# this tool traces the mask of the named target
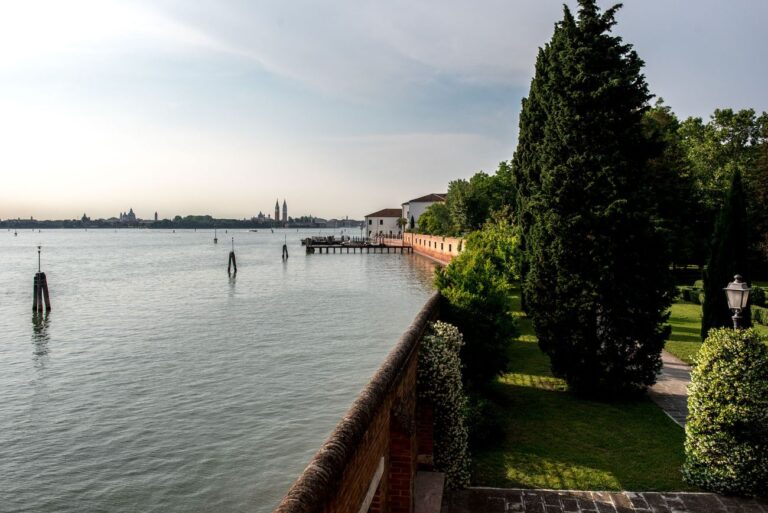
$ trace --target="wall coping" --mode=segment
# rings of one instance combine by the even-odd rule
[[[391,391],[396,388],[404,368],[418,346],[419,341],[429,322],[437,311],[441,297],[439,292],[435,292],[428,300],[382,364],[302,473],[292,485],[273,513],[321,513],[341,482],[344,472],[364,438],[376,415]]]

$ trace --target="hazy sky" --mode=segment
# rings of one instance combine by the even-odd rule
[[[538,48],[548,40],[563,11],[560,0],[384,0],[264,0],[0,0],[0,218],[33,216],[37,218],[110,217],[132,207],[140,217],[198,213],[241,218],[272,211],[276,197],[287,199],[291,216],[356,217],[431,192],[445,191],[448,180],[495,169],[499,161],[510,159],[515,147],[520,99],[526,94]],[[707,116],[717,107],[768,109],[767,0],[626,0],[616,29],[646,62],[646,75],[653,92],[664,98],[680,116]]]

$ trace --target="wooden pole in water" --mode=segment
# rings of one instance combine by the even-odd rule
[[[235,275],[237,272],[237,267],[235,254],[234,249],[234,239],[232,236],[232,249],[229,254],[228,267],[228,275],[231,271],[233,267]]]
[[[38,308],[38,295],[40,287],[39,284],[39,273],[34,275],[33,288],[33,312],[37,312]]]
[[[284,244],[282,248],[282,260],[287,260],[288,258],[287,239],[287,235],[286,235],[284,240]]]
[[[43,298],[45,305],[45,311],[50,313],[51,307],[47,282],[46,274],[42,272],[40,274],[40,280],[41,290]],[[42,310],[42,303],[39,308]]]

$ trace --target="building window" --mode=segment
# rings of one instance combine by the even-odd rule
[[[372,221],[370,218],[368,221],[369,226],[370,225],[372,225]]]
[[[448,247],[449,254],[452,250],[452,246],[453,245],[449,244],[449,249]]]
[[[444,250],[444,245],[442,242],[440,247],[441,251]]]
[[[382,225],[383,225],[383,219],[380,219],[379,224]]]

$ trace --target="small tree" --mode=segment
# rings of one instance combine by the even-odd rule
[[[710,258],[704,273],[704,292],[705,296],[702,313],[701,338],[706,339],[710,329],[731,326],[731,317],[725,295],[722,290],[733,278],[737,273],[749,279],[748,260],[748,242],[746,208],[742,184],[741,173],[737,170],[733,175],[730,189],[717,221]],[[751,326],[751,317],[748,309],[743,314],[742,327]]]
[[[684,477],[690,483],[715,492],[754,495],[768,494],[768,347],[754,329],[738,330],[721,328],[712,330],[697,355],[689,393],[689,415],[686,429]]]
[[[493,218],[482,230],[472,233],[467,237],[465,250],[445,268],[436,272],[436,285],[447,301],[446,318],[461,329],[467,342],[461,352],[465,377],[471,385],[483,385],[507,369],[506,346],[516,333],[516,326],[512,315],[511,292],[519,279],[516,255],[518,240],[508,219],[508,213],[504,211]]]

